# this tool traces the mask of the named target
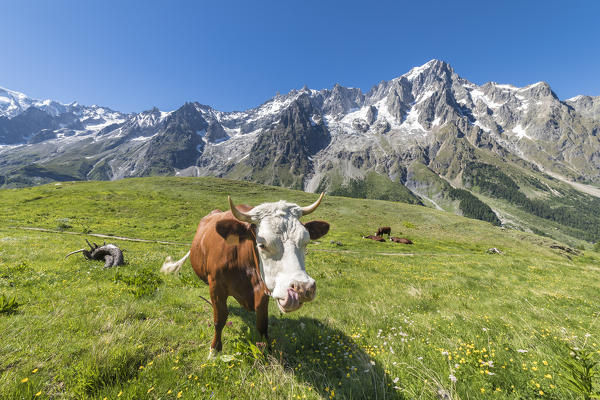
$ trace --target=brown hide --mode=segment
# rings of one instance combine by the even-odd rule
[[[390,235],[391,233],[391,227],[379,227],[376,234],[377,236],[381,236],[384,234]]]
[[[405,238],[392,237],[389,239],[393,242],[401,244],[412,244],[414,243],[410,240]]]
[[[383,237],[374,235],[369,235],[367,236],[363,236],[363,238],[370,239],[375,241],[384,242],[386,241]]]
[[[303,224],[306,229],[308,230],[311,240],[315,240],[320,238],[328,233],[330,227],[329,223],[319,220],[311,221]]]

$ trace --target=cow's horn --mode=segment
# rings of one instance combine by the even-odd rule
[[[230,196],[228,196],[229,205],[233,215],[239,220],[244,222],[253,223],[253,220],[251,216],[238,210],[232,201]]]
[[[324,196],[324,192],[322,192],[320,196],[316,202],[311,205],[306,207],[302,207],[302,216],[307,215],[311,213],[316,210],[316,209],[320,204]]]

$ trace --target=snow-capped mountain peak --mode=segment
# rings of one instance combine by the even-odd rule
[[[432,71],[437,73],[441,69],[445,68],[449,68],[451,71],[451,67],[445,62],[437,59],[433,59],[420,66],[412,68],[409,72],[401,76],[400,78],[404,77],[405,78],[410,81],[413,81],[421,75],[428,73]]]
[[[59,115],[65,112],[68,106],[64,104],[51,100],[39,100],[30,98],[23,93],[7,89],[0,87],[0,117],[12,118],[18,115],[33,106],[53,116]]]

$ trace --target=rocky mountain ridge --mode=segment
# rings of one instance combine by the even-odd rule
[[[543,199],[563,205],[568,190],[554,177],[591,184],[600,183],[600,97],[579,96],[565,101],[559,100],[547,83],[540,82],[520,88],[491,82],[478,86],[461,77],[445,62],[433,60],[395,79],[380,82],[367,92],[339,85],[319,91],[305,87],[273,98],[253,109],[237,112],[223,112],[195,102],[170,112],[154,109],[137,114],[122,114],[106,108],[28,100],[11,92],[13,101],[0,102],[0,145],[0,185],[17,186],[69,179],[116,179],[148,175],[216,176],[359,197],[370,197],[420,203],[464,214],[474,213],[489,216],[482,219],[507,223],[516,218],[507,211],[510,207],[535,208],[512,192],[514,186],[531,201]],[[487,179],[498,180],[504,197],[482,184],[477,171],[487,171]],[[487,197],[501,200],[490,214]]]

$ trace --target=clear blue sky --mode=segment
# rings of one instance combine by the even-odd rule
[[[83,104],[100,104],[125,112],[145,110],[155,105],[164,110],[176,109],[186,101],[198,101],[222,110],[240,110],[259,105],[276,94],[307,85],[313,89],[331,88],[335,83],[367,90],[379,81],[392,79],[434,58],[449,62],[460,75],[478,84],[493,81],[521,86],[543,80],[548,82],[562,100],[579,94],[600,95],[600,1],[564,1],[370,1],[188,1],[21,0],[0,2],[0,86],[23,92],[34,98],[50,98],[63,102],[78,101]]]

